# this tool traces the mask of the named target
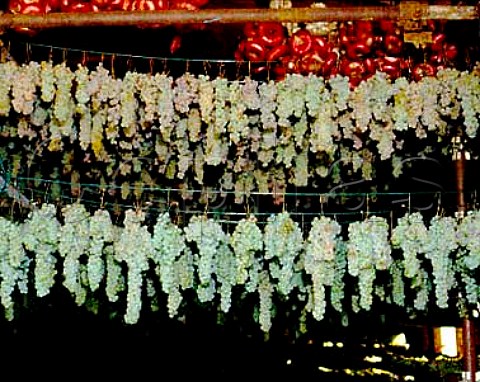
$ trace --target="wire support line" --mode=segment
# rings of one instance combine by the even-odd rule
[[[368,215],[365,210],[351,211],[324,212],[320,211],[310,212],[286,210],[290,216],[295,217],[299,216],[302,217],[332,216],[330,217],[343,216],[359,216],[387,215],[391,214],[393,210],[376,210],[368,211]],[[241,212],[229,211],[221,211],[193,209],[191,210],[182,210],[176,211],[177,214],[182,215],[200,215],[213,216],[240,217],[247,217],[251,216],[258,217],[268,217],[279,213],[270,211],[266,212],[250,211]]]
[[[235,195],[242,194],[245,196],[260,196],[281,195],[287,197],[293,197],[297,196],[326,198],[331,197],[352,197],[357,196],[373,198],[379,196],[419,196],[456,194],[456,191],[450,191],[446,190],[438,191],[413,191],[391,192],[366,191],[364,192],[322,192],[300,191],[287,191],[277,192],[273,190],[267,192],[259,191],[241,191],[235,190],[213,189],[206,188],[202,189],[193,188],[161,187],[144,186],[140,188],[142,192],[176,193],[187,194]],[[109,190],[122,190],[125,186],[114,184],[83,183],[79,182],[74,184],[75,188],[86,189],[96,189],[101,192],[105,192]],[[73,182],[54,179],[46,179],[34,177],[28,177],[18,176],[16,179],[17,183],[26,182],[31,182],[39,184],[44,183],[49,184],[62,185],[71,187]],[[129,190],[134,191],[139,190],[138,186],[133,184],[128,186]],[[39,188],[37,192],[42,192]]]
[[[348,217],[357,217],[390,216],[393,210],[389,209],[383,210],[369,210],[361,209],[349,211],[333,211],[329,212],[318,209],[314,211],[301,211],[284,207],[279,211],[256,211],[253,209],[246,211],[229,211],[222,208],[214,208],[216,207],[202,209],[196,208],[189,209],[178,207],[177,208],[166,205],[162,207],[157,207],[150,203],[145,203],[139,208],[153,212],[159,213],[166,212],[171,212],[177,216],[205,216],[213,218],[216,221],[224,221],[232,224],[238,222],[240,218],[254,217],[259,218],[259,222],[264,221],[266,222],[268,217],[278,214],[280,212],[287,212],[293,218],[305,218],[309,221],[316,217],[324,216],[333,218]],[[88,198],[74,198],[62,195],[54,201],[47,201],[55,204],[62,205],[62,201],[67,201],[72,204],[72,198],[86,206],[119,212],[134,209],[138,209],[139,205],[134,203],[108,202],[103,203],[101,201]],[[36,191],[31,188],[26,191]],[[235,218],[235,220],[226,220],[229,218]],[[36,206],[35,201],[30,204]]]
[[[46,44],[29,42],[23,42],[25,45],[28,49],[35,48],[42,48],[50,51],[54,50],[63,52],[68,58],[68,53],[76,53],[89,56],[108,56],[118,58],[124,58],[128,60],[138,59],[141,60],[154,60],[164,64],[169,62],[192,63],[212,63],[221,65],[222,64],[247,64],[247,62],[243,62],[232,59],[222,59],[200,58],[169,57],[150,56],[116,52],[111,52],[91,50],[76,48],[58,46]],[[264,63],[272,63],[276,61],[261,61]],[[20,44],[21,42],[15,42],[16,44]]]

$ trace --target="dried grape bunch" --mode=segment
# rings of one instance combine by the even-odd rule
[[[389,226],[385,218],[375,216],[371,216],[362,221],[349,224],[348,229],[348,271],[350,275],[358,277],[358,282],[360,297],[359,306],[366,310],[370,310],[373,300],[374,283],[377,270],[387,270],[393,260],[391,256],[391,248],[389,238]]]

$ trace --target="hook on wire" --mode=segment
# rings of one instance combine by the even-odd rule
[[[27,63],[31,61],[32,49],[32,47],[30,43],[27,43],[25,47],[26,63],[27,61]]]
[[[320,204],[321,214],[323,217],[325,213],[324,209],[324,206],[328,199],[328,196],[326,194],[322,194],[321,196],[320,194]]]
[[[442,197],[440,192],[437,192],[437,209],[436,214],[437,216],[441,216],[443,212],[442,201]]]
[[[111,55],[110,63],[111,75],[114,80],[115,78],[115,63],[116,55],[114,54]]]
[[[369,218],[370,212],[370,198],[369,194],[366,194],[366,210],[364,214],[364,220],[367,220]]]
[[[153,58],[150,58],[149,61],[149,71],[150,75],[153,75],[154,73],[154,67],[155,63]]]
[[[209,193],[208,188],[207,186],[206,193],[206,200],[205,204],[204,213],[205,218],[209,217],[208,216],[209,202]]]
[[[203,66],[204,74],[207,78],[209,76],[209,72],[211,69],[211,65],[209,61],[207,60],[205,60],[202,62]]]
[[[218,73],[219,71],[219,76],[220,78],[224,78],[225,76],[225,63],[222,61],[220,61],[218,67],[219,65]]]
[[[104,187],[102,190],[102,192],[100,202],[100,209],[102,209],[103,210],[105,206],[105,193],[106,191]]]
[[[126,65],[127,67],[127,71],[130,72],[132,71],[133,67],[132,61],[133,59],[131,55],[129,55],[127,59]]]
[[[163,74],[167,76],[169,75],[168,62],[167,58],[165,58],[167,57],[163,58]]]
[[[241,77],[240,73],[242,72],[242,68],[243,64],[241,61],[237,61],[235,64],[236,71],[235,75],[235,78],[237,81],[241,80]]]

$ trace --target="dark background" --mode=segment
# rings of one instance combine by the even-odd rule
[[[121,317],[103,309],[98,315],[76,306],[65,290],[59,287],[43,300],[33,299],[21,307],[18,317],[12,322],[0,321],[0,345],[5,356],[0,363],[4,371],[9,371],[19,377],[36,377],[67,380],[105,378],[109,380],[122,379],[133,373],[135,381],[150,378],[162,380],[182,380],[188,378],[216,380],[247,379],[255,381],[293,378],[308,381],[352,381],[355,377],[330,376],[317,370],[320,364],[340,369],[359,364],[365,355],[371,353],[375,341],[386,341],[397,332],[408,331],[413,339],[411,354],[432,353],[431,344],[425,344],[422,336],[424,325],[429,327],[439,323],[460,323],[448,314],[439,312],[427,319],[413,320],[399,312],[386,310],[381,314],[357,316],[348,327],[342,327],[335,315],[320,323],[312,324],[308,334],[297,337],[287,317],[274,319],[274,326],[267,341],[257,325],[249,321],[252,305],[237,308],[222,324],[218,324],[216,313],[200,307],[194,308],[181,320],[169,319],[164,311],[143,313],[140,323],[131,326],[124,324]],[[127,28],[85,28],[43,31],[27,34],[8,31],[4,37],[10,42],[12,55],[20,60],[52,58],[58,62],[64,59],[82,61],[86,50],[89,63],[96,64],[101,60],[101,52],[106,53],[104,65],[114,65],[118,73],[132,66],[139,70],[151,70],[150,58],[154,58],[153,70],[164,70],[164,58],[179,58],[178,62],[170,61],[168,70],[185,71],[187,61],[191,71],[205,71],[203,60],[212,60],[210,71],[220,67],[214,60],[231,60],[241,32],[242,25],[200,27],[196,26],[179,27],[173,26],[157,29]],[[455,172],[451,163],[440,162],[434,165],[421,162],[392,187],[404,192],[433,191],[455,191]],[[450,29],[456,42],[468,44],[478,39],[478,23],[458,23]],[[468,162],[466,182],[467,200],[470,206],[476,206],[476,192],[478,188],[478,164],[476,160]],[[431,195],[426,197],[415,196],[410,207],[434,214],[437,210],[439,200]],[[405,211],[408,201],[382,199],[379,206]],[[228,3],[215,0],[209,6],[265,6],[266,1]],[[332,211],[350,211],[360,201],[350,200],[350,204],[338,204],[334,201],[327,207]],[[170,40],[180,32],[183,46],[173,55],[169,52]],[[451,212],[456,208],[456,198],[450,193],[445,195],[441,205]],[[345,343],[343,350],[323,348],[323,340]],[[424,376],[423,381],[433,382],[432,376]],[[370,377],[370,380],[390,380]],[[114,60],[108,53],[116,53]]]

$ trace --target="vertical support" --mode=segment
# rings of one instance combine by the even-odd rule
[[[469,314],[467,313],[463,320],[463,343],[464,369],[466,373],[466,377],[465,381],[470,382],[476,382],[476,373],[477,369],[476,358],[476,344],[474,323]],[[457,202],[457,218],[461,219],[464,217],[466,210],[466,206],[464,193],[465,171],[466,155],[461,141],[461,137],[459,136],[454,139],[454,156],[456,176]]]
[[[464,355],[464,360],[465,370],[467,375],[465,380],[468,382],[476,382],[476,350],[475,331],[474,324],[472,320],[469,316],[466,316],[463,321],[463,333]]]

